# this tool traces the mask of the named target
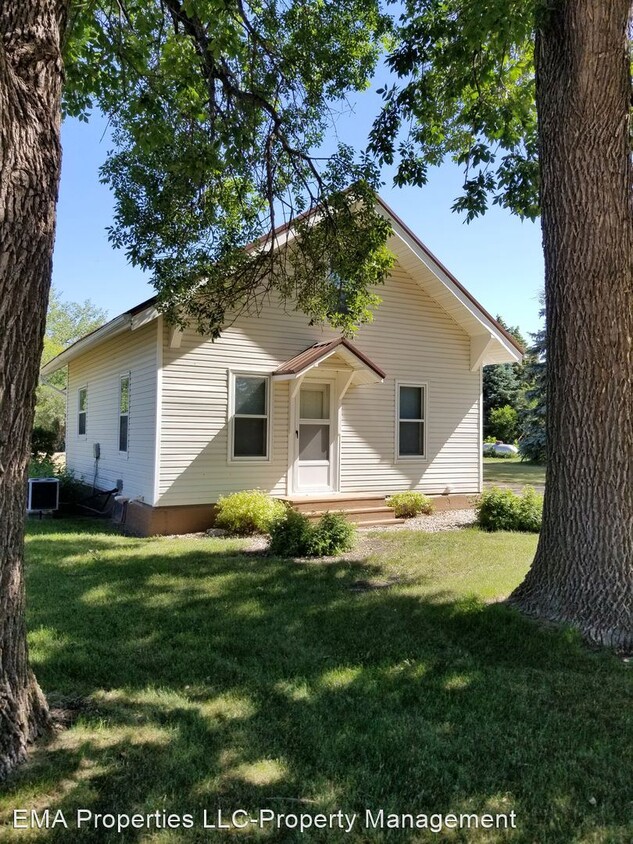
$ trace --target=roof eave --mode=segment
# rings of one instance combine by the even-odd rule
[[[503,357],[502,361],[486,359],[484,363],[519,362],[523,359],[524,351],[513,336],[502,327],[441,263],[387,204],[381,197],[376,194],[376,204],[391,221],[395,232],[418,256],[421,261],[460,302],[478,324],[475,330],[464,329],[472,338],[484,333],[490,333],[498,343],[496,351],[489,350],[494,358]],[[90,334],[86,335],[46,364],[40,372],[45,376],[50,375],[96,344],[128,329],[135,330],[157,318],[159,313],[156,307],[156,297],[152,297],[120,315]],[[272,239],[275,249],[295,236],[293,225],[283,224],[267,235],[263,241]],[[261,240],[246,247],[247,251],[261,247]],[[299,216],[293,223],[310,216],[310,213]]]
[[[158,310],[154,307],[153,300],[149,300],[150,304],[144,303],[145,307],[140,310],[138,306],[114,318],[89,334],[81,338],[59,354],[41,368],[40,373],[43,377],[47,377],[65,366],[78,356],[83,354],[94,346],[102,342],[113,338],[127,331],[133,331],[138,329],[157,318],[159,314]]]
[[[444,286],[461,304],[481,326],[481,333],[488,332],[493,335],[500,345],[509,352],[510,362],[519,362],[523,359],[524,351],[518,342],[475,298],[436,257],[407,225],[398,216],[378,194],[376,200],[377,204],[391,220],[395,235],[415,253],[419,259]],[[480,331],[468,332],[472,338]]]

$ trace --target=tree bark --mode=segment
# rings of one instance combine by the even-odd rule
[[[28,744],[48,726],[49,717],[45,699],[29,667],[26,637],[23,553],[26,478],[37,382],[51,278],[56,208],[61,162],[60,138],[62,70],[60,40],[66,21],[66,0],[2,0],[0,7],[0,781],[26,756]]]
[[[542,226],[545,261],[548,384],[547,395],[548,464],[542,529],[536,555],[527,577],[510,598],[510,602],[532,616],[576,626],[589,641],[627,651],[633,648],[633,217],[630,125],[631,85],[627,32],[631,11],[631,0],[560,0],[546,8],[537,26],[536,69],[540,151]]]

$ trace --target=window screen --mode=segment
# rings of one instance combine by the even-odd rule
[[[399,387],[398,440],[398,456],[424,456],[424,429],[425,421],[424,417],[425,393],[424,386],[406,386]]]
[[[267,454],[269,414],[268,409],[269,401],[268,397],[269,381],[265,376],[240,376],[234,377],[234,410],[232,456],[236,458],[252,457],[257,458],[266,458]]]
[[[87,429],[87,396],[88,394],[87,387],[79,389],[78,398],[78,435],[82,436],[86,435]]]

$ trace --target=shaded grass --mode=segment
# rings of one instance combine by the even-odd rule
[[[350,835],[324,829],[301,835],[272,827],[240,833],[241,840],[291,841],[399,841],[631,842],[632,770],[631,670],[606,653],[589,653],[572,633],[541,629],[490,599],[507,593],[522,577],[534,551],[536,537],[516,534],[485,534],[472,530],[425,535],[406,531],[383,534],[384,543],[365,560],[302,564],[242,553],[243,541],[214,539],[131,539],[69,522],[31,524],[28,545],[29,620],[32,658],[39,680],[52,701],[81,695],[89,704],[74,725],[38,750],[0,796],[0,816],[5,823],[14,807],[89,808],[96,812],[192,812],[199,820],[203,810],[270,807],[280,811],[360,811],[383,808],[392,812],[517,811],[516,832],[479,831],[438,835],[413,831],[371,832],[358,825]],[[230,832],[209,833],[198,826],[192,830],[116,833],[83,831],[1,832],[7,840],[187,842],[236,839]],[[371,589],[388,581],[390,589]]]
[[[519,458],[499,458],[483,457],[483,473],[484,481],[488,483],[517,486],[530,485],[543,485],[545,481],[545,466],[523,461]]]

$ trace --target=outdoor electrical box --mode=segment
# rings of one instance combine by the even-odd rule
[[[96,460],[100,458],[100,443],[94,443],[93,446],[93,456]]]
[[[27,499],[27,512],[36,512],[53,511],[59,509],[59,479],[55,478],[32,478],[28,480]]]

